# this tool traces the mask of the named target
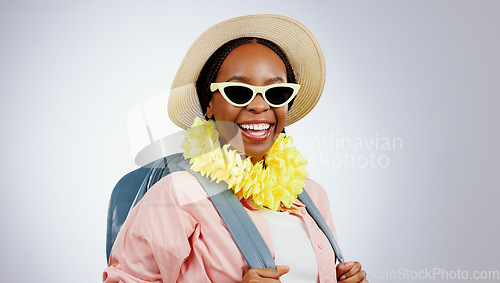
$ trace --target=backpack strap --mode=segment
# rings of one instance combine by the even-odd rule
[[[184,159],[180,162],[180,167],[194,175],[200,183],[207,193],[219,214],[223,220],[232,237],[250,268],[263,268],[276,269],[275,263],[269,249],[257,228],[233,191],[228,189],[227,183],[223,182],[216,183],[210,181],[210,179],[202,176],[198,173],[191,170],[188,161]]]
[[[324,233],[327,237],[334,251],[336,257],[340,263],[344,262],[344,259],[336,241],[333,235],[326,222],[322,216],[319,210],[310,197],[304,189],[302,193],[297,196],[305,205],[308,212],[313,218],[319,227]]]

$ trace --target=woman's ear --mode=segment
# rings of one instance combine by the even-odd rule
[[[205,115],[208,119],[212,119],[213,117],[212,105],[212,101],[210,101],[208,106],[207,107],[206,113]]]

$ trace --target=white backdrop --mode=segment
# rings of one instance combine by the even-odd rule
[[[406,282],[415,277],[423,282],[444,282],[451,278],[486,274],[479,271],[500,271],[499,219],[500,101],[500,1],[433,1],[254,1],[243,3],[232,1],[54,1],[2,1],[0,5],[0,72],[1,186],[2,190],[0,252],[1,282],[100,282],[105,265],[105,238],[107,203],[113,186],[122,175],[135,168],[135,155],[145,141],[141,122],[134,117],[154,101],[162,100],[187,49],[198,35],[213,24],[230,17],[257,12],[279,13],[297,18],[311,29],[321,43],[327,62],[327,84],[319,104],[311,114],[286,130],[310,161],[310,176],[324,186],[328,192],[342,250],[347,258],[360,261],[369,273],[370,282]],[[171,130],[161,111],[148,119],[154,141]]]

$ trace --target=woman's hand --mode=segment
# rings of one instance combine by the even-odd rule
[[[253,268],[248,271],[245,275],[242,280],[242,283],[265,282],[280,282],[279,277],[289,272],[290,268],[287,266],[277,266],[277,270],[260,268]]]
[[[341,263],[337,265],[336,270],[338,281],[340,283],[357,283],[361,282],[366,283],[369,281],[366,278],[367,273],[363,270],[361,270],[362,266],[359,262],[344,262],[346,263]]]

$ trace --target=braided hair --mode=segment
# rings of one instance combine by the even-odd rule
[[[203,114],[205,115],[208,106],[212,96],[212,92],[210,90],[210,84],[214,82],[221,66],[223,62],[230,52],[234,50],[238,46],[249,43],[257,43],[266,46],[277,54],[283,62],[285,66],[287,74],[287,82],[292,83],[296,83],[295,75],[294,75],[293,70],[284,52],[274,43],[266,39],[251,37],[242,37],[229,41],[217,49],[206,62],[200,73],[200,74],[196,83],[196,89]],[[293,105],[293,99],[288,105],[288,110]]]

